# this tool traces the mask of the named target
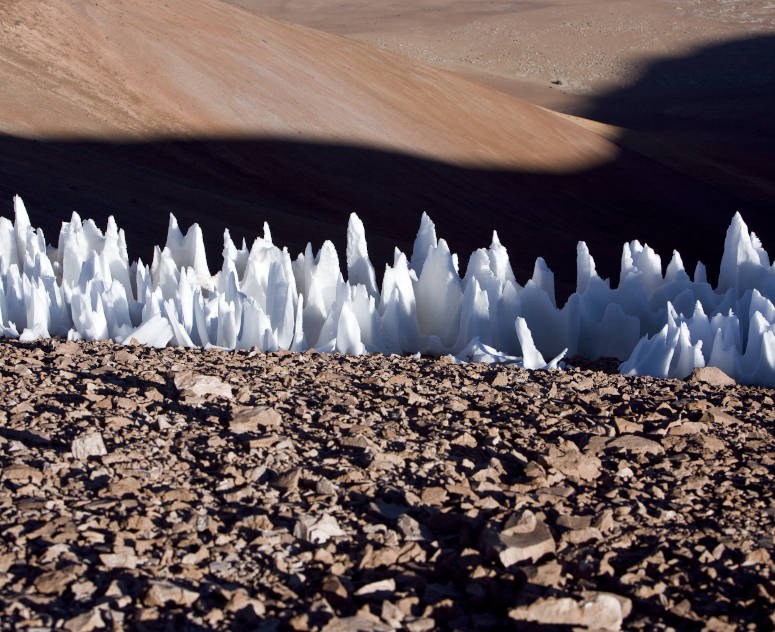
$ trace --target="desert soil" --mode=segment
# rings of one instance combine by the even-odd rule
[[[582,368],[549,372],[401,357],[182,350],[51,341],[27,345],[3,339],[0,344],[0,628],[82,631],[102,629],[425,630],[545,629],[730,630],[771,629],[775,604],[772,555],[775,506],[771,481],[775,459],[773,390],[689,381],[635,378]]]
[[[444,67],[551,109],[577,114],[585,112],[593,98],[636,82],[646,66],[654,60],[686,55],[700,47],[731,40],[775,33],[775,11],[769,0],[571,0],[559,3],[547,0],[395,0],[377,3],[363,0],[221,0],[254,12],[354,39],[436,66]]]

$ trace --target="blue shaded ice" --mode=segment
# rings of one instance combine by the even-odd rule
[[[62,226],[56,248],[46,244],[42,230],[33,228],[22,200],[16,196],[14,223],[0,216],[0,335],[28,341],[57,335],[72,339],[130,341],[156,346],[303,351],[307,349],[354,354],[383,353],[451,355],[461,362],[506,363],[537,369],[561,367],[566,354],[589,358],[614,357],[623,361],[619,369],[625,374],[684,378],[696,367],[716,365],[739,382],[775,386],[775,270],[757,237],[736,213],[726,234],[718,287],[710,287],[701,262],[690,279],[676,251],[663,274],[660,256],[636,240],[623,246],[619,286],[614,288],[597,274],[594,260],[584,242],[578,244],[576,291],[561,308],[556,305],[553,275],[542,258],[537,259],[532,276],[523,287],[516,280],[507,252],[495,232],[489,247],[473,251],[461,279],[458,260],[424,213],[410,259],[396,248],[392,265],[386,265],[380,289],[368,252],[364,225],[354,213],[347,227],[346,281],[334,245],[327,240],[316,254],[310,245],[292,261],[288,250],[274,245],[268,225],[250,247],[237,247],[225,231],[222,269],[212,276],[208,268],[201,229],[195,223],[184,235],[171,215],[165,248],[155,247],[152,264],[129,261],[124,234],[111,216],[105,231],[74,213]]]

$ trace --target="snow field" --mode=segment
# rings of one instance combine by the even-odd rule
[[[491,246],[473,251],[461,279],[458,258],[436,234],[433,222],[423,213],[410,260],[396,248],[392,265],[386,265],[380,288],[369,257],[363,222],[353,213],[348,223],[345,282],[335,247],[327,240],[316,254],[310,244],[293,261],[287,249],[274,246],[268,225],[252,245],[238,248],[225,230],[222,270],[210,275],[200,227],[194,223],[184,235],[171,215],[165,248],[155,247],[152,265],[129,261],[124,234],[111,216],[104,234],[92,220],[82,221],[76,212],[61,228],[56,248],[46,244],[42,230],[33,228],[21,198],[14,197],[15,220],[0,217],[0,335],[28,341],[53,336],[166,346],[307,350],[361,354],[370,352],[451,355],[460,361],[518,364],[530,369],[559,368],[566,354],[590,358],[617,357],[623,374],[684,378],[696,367],[714,364],[741,383],[775,386],[775,270],[757,237],[736,213],[726,234],[718,287],[711,287],[699,262],[691,279],[676,251],[663,274],[660,256],[635,240],[623,246],[619,287],[598,276],[586,243],[578,243],[576,291],[560,309],[555,302],[554,277],[542,258],[537,259],[532,276],[523,287],[516,281],[506,250],[494,231]]]

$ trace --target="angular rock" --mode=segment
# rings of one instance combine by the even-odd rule
[[[139,560],[135,554],[129,549],[121,551],[115,553],[107,554],[100,554],[99,557],[101,563],[108,568],[115,569],[115,568],[130,569],[136,568]]]
[[[82,581],[78,581],[70,584],[70,590],[77,601],[86,601],[94,594],[98,587],[92,582],[88,580],[84,580]]]
[[[494,387],[503,387],[508,386],[508,375],[505,371],[500,371],[495,374],[491,381],[490,385]]]
[[[168,581],[152,581],[144,596],[143,603],[147,606],[153,606],[164,607],[169,605],[190,607],[199,597],[199,593],[185,588]]]
[[[764,548],[758,548],[748,553],[743,561],[742,566],[750,566],[762,564],[763,565],[768,565],[772,562],[770,554],[768,550]]]
[[[441,487],[434,486],[432,487],[428,487],[423,490],[421,497],[423,504],[435,506],[443,505],[448,496],[447,491]]]
[[[282,474],[270,482],[273,487],[280,490],[283,492],[292,492],[298,490],[300,480],[302,472],[302,468],[295,468]]]
[[[42,482],[43,478],[43,473],[36,468],[22,464],[16,464],[3,468],[2,473],[3,477],[17,483],[22,483],[31,482],[34,484],[38,484]]]
[[[235,434],[264,431],[277,428],[282,425],[282,416],[277,411],[270,407],[266,406],[259,406],[241,409],[234,413],[229,423],[229,430]]]
[[[324,594],[343,600],[348,598],[348,592],[346,588],[342,583],[339,578],[333,575],[329,575],[322,581],[321,589]]]
[[[708,424],[703,422],[683,421],[678,422],[674,422],[668,425],[667,432],[668,435],[681,436],[696,434],[701,434],[707,432],[708,428]]]
[[[736,384],[735,380],[718,368],[714,366],[707,366],[705,367],[699,367],[694,369],[688,379],[689,382],[697,382],[709,384],[713,386],[730,386]]]
[[[104,627],[105,623],[98,608],[94,609],[76,616],[67,620],[64,625],[65,629],[71,632],[89,632]]]
[[[589,528],[587,527],[591,526],[593,516],[585,516],[562,514],[557,519],[556,524],[567,529],[572,529],[572,530]]]
[[[601,461],[595,456],[582,454],[574,444],[566,442],[559,454],[547,455],[543,457],[544,464],[554,468],[570,479],[577,481],[581,480],[586,481],[593,481],[600,475]]]
[[[459,446],[474,448],[478,445],[478,442],[474,436],[467,432],[463,432],[455,437],[451,440],[451,444]]]
[[[513,620],[535,622],[546,625],[557,625],[580,626],[613,632],[620,630],[624,616],[620,599],[610,594],[599,593],[592,598],[578,601],[571,598],[541,598],[527,606],[521,606],[510,610],[509,615]]]
[[[327,496],[335,496],[337,493],[337,487],[330,481],[326,477],[322,477],[316,481],[315,488],[316,493]]]
[[[242,618],[257,619],[265,615],[265,604],[259,599],[252,598],[244,588],[237,588],[230,596],[225,608],[226,611],[240,614]]]
[[[436,620],[430,617],[421,617],[419,618],[407,618],[404,622],[404,627],[410,632],[427,632],[436,629]]]
[[[71,453],[74,458],[80,460],[86,459],[91,456],[102,456],[108,454],[100,432],[94,431],[79,436],[74,439],[71,444]]]
[[[334,537],[343,537],[348,535],[340,528],[335,518],[327,514],[317,517],[309,515],[300,516],[296,522],[293,533],[296,538],[302,539],[314,544],[322,544]]]
[[[35,588],[40,592],[44,594],[52,594],[61,595],[78,576],[79,569],[73,566],[69,566],[62,569],[50,571],[42,574],[35,579],[34,584]]]
[[[358,616],[352,616],[343,618],[335,617],[332,619],[322,628],[321,632],[392,632],[393,628],[388,624],[379,622],[379,620]]]
[[[564,583],[562,576],[563,570],[561,565],[555,560],[551,560],[541,565],[525,567],[522,569],[530,583],[542,586],[553,587],[558,587]]]
[[[554,553],[556,548],[555,541],[549,529],[542,520],[538,520],[532,512],[526,510],[518,522],[500,531],[493,528],[485,528],[480,539],[480,549],[485,556],[491,558],[497,558],[505,568],[524,561],[537,561],[545,555]]]
[[[426,527],[422,525],[416,520],[407,514],[401,514],[397,520],[397,524],[398,528],[404,536],[405,540],[410,541],[423,541],[430,540],[432,536],[430,532]]]
[[[181,394],[189,394],[195,397],[204,397],[210,395],[231,399],[233,395],[231,386],[224,382],[216,376],[199,374],[192,371],[183,371],[175,374],[174,379],[175,386]]]
[[[364,597],[367,596],[370,598],[388,598],[396,591],[396,583],[394,579],[390,578],[369,583],[356,590],[353,595]]]
[[[606,443],[606,448],[613,448],[620,451],[630,452],[636,454],[643,454],[643,453],[656,455],[664,453],[664,448],[657,442],[638,435],[629,434],[625,434],[612,439]]]

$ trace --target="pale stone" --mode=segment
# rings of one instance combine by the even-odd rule
[[[712,366],[695,368],[687,381],[706,383],[713,386],[730,386],[736,384],[735,380],[717,367]]]
[[[99,432],[91,432],[79,436],[74,439],[71,444],[71,453],[75,459],[82,460],[92,456],[102,456],[108,454],[101,435]]]
[[[216,376],[204,375],[188,371],[175,374],[174,381],[175,387],[181,392],[187,392],[198,397],[203,397],[207,395],[213,395],[231,399],[233,396],[231,387]]]
[[[184,606],[191,606],[199,597],[198,593],[187,589],[167,581],[153,581],[145,595],[144,604],[148,606],[157,606],[161,607],[170,603],[175,605]]]
[[[282,426],[282,417],[277,411],[270,407],[266,406],[258,406],[240,410],[234,413],[229,423],[229,430],[235,434],[241,434],[249,432],[257,432],[261,430],[276,428]]]
[[[339,526],[335,518],[327,514],[318,518],[308,515],[299,517],[294,528],[294,536],[314,544],[321,544],[326,542],[333,537],[342,537],[348,535]]]

